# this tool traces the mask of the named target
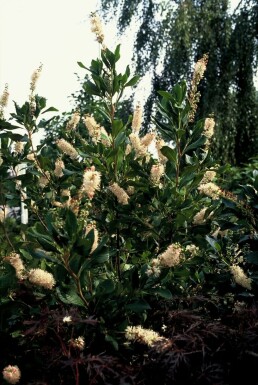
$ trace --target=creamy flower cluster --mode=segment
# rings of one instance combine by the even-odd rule
[[[88,130],[89,134],[92,139],[93,143],[97,143],[100,142],[106,146],[110,147],[111,143],[110,137],[108,134],[105,128],[101,126],[95,121],[94,117],[89,115],[85,115],[83,119],[85,125]]]
[[[61,178],[64,174],[63,175],[63,170],[65,167],[64,163],[61,159],[57,159],[55,162],[55,164],[54,175],[59,178]]]
[[[194,119],[200,97],[200,93],[196,90],[199,84],[201,79],[203,78],[205,70],[206,70],[208,61],[208,56],[206,53],[201,59],[196,62],[192,79],[191,83],[191,87],[188,98],[191,109],[189,115],[189,120],[191,123]]]
[[[35,154],[34,153],[30,153],[27,155],[27,159],[31,161],[35,161],[34,162],[36,161]]]
[[[204,125],[204,129],[203,133],[206,138],[206,140],[204,150],[207,153],[209,149],[212,137],[213,137],[214,133],[215,124],[215,120],[211,117],[210,118],[206,118],[205,121]]]
[[[3,93],[0,98],[0,108],[5,108],[7,106],[9,97],[8,86],[8,84],[5,84],[5,87]]]
[[[246,302],[242,301],[238,301],[238,299],[234,304],[234,312],[241,312],[246,306]]]
[[[75,196],[68,199],[69,200],[65,203],[63,204],[68,207],[69,207],[70,211],[71,210],[77,217],[80,211],[80,202],[81,196]]]
[[[216,176],[216,172],[211,170],[207,170],[209,171],[206,171],[200,183],[200,184],[204,184],[213,181]]]
[[[179,243],[174,243],[169,246],[168,247],[163,253],[158,256],[161,265],[167,267],[173,267],[179,264],[181,260],[182,254],[183,249]]]
[[[206,118],[205,121],[204,126],[204,130],[203,132],[205,136],[209,139],[211,139],[214,134],[215,122],[216,121],[212,118]]]
[[[34,115],[36,108],[35,95],[34,95],[36,87],[36,85],[40,76],[42,69],[42,64],[40,64],[40,66],[32,73],[30,87],[30,97],[29,95],[30,112],[33,116]]]
[[[222,191],[216,184],[212,182],[207,182],[209,183],[200,184],[198,187],[198,189],[200,193],[205,195],[213,199],[217,199],[222,195]]]
[[[129,136],[129,138],[131,142],[132,147],[135,151],[135,158],[142,158],[147,155],[148,155],[148,148],[144,145],[141,142],[141,140],[137,133],[131,133]]]
[[[132,148],[134,149],[135,153],[135,159],[140,158],[146,157],[146,161],[149,161],[150,157],[150,153],[148,152],[148,148],[156,137],[156,133],[147,133],[144,137],[140,138],[137,130],[137,126],[135,122],[135,126],[132,133],[129,136],[129,137],[131,144],[128,144],[126,150],[125,154],[127,155],[131,152]]]
[[[40,187],[42,188],[46,187],[49,183],[50,179],[50,173],[49,171],[45,171],[44,175],[41,175],[39,179],[39,183],[38,181]]]
[[[72,131],[76,130],[76,128],[80,120],[80,113],[76,111],[75,114],[74,112],[71,118],[68,122],[66,126],[66,129],[69,130],[74,130]]]
[[[58,207],[63,207],[63,204],[62,203],[57,201],[54,201],[52,202],[53,206]]]
[[[167,161],[168,160],[167,157],[164,156],[161,152],[162,147],[166,146],[165,145],[165,141],[163,139],[159,139],[157,140],[156,141],[156,148],[158,155],[159,161],[161,164],[165,164]]]
[[[151,347],[156,343],[165,339],[156,332],[150,329],[146,329],[140,326],[128,326],[125,330],[125,338],[129,341],[135,341],[140,343],[145,344]]]
[[[33,269],[28,270],[30,271],[26,271],[25,267],[21,258],[19,254],[13,252],[9,256],[5,257],[5,261],[11,264],[14,268],[15,269],[17,278],[22,280],[27,279],[33,284],[38,285],[36,286],[41,286],[47,289],[52,289],[56,282],[52,274],[46,271],[39,268]]]
[[[85,346],[85,342],[84,337],[80,336],[78,338],[72,339],[70,341],[71,346],[76,349],[81,350],[81,351],[84,350]]]
[[[161,273],[160,264],[160,260],[157,258],[153,258],[151,262],[146,271],[147,276],[156,277],[154,278],[159,277],[160,273]]]
[[[70,190],[68,189],[63,189],[60,191],[60,195],[63,197],[67,197],[67,199],[63,202],[62,203],[58,201],[53,201],[53,205],[56,207],[64,207],[71,208],[72,201],[71,194]]]
[[[114,183],[109,186],[109,190],[115,195],[117,199],[120,204],[124,205],[128,204],[129,198],[129,196],[124,189],[119,186],[115,181]]]
[[[2,373],[3,375],[4,380],[10,384],[14,384],[18,383],[21,377],[21,372],[17,365],[8,365],[8,366],[4,368]]]
[[[196,245],[192,244],[189,244],[191,245],[187,245],[185,249],[185,251],[190,253],[192,257],[196,256],[199,252],[200,251],[199,247],[197,247]]]
[[[156,134],[152,132],[147,133],[144,137],[140,138],[139,136],[139,132],[141,128],[143,117],[143,112],[140,103],[138,103],[135,109],[133,114],[132,125],[132,132],[129,136],[129,137],[131,144],[128,144],[126,148],[125,154],[127,155],[131,152],[132,148],[134,149],[135,153],[135,159],[140,158],[147,157],[147,161],[149,160],[150,156],[148,152],[148,148],[156,136]]]
[[[36,88],[36,85],[40,76],[42,69],[43,65],[42,64],[42,62],[39,67],[32,73],[31,78],[30,88],[31,92],[34,92]]]
[[[89,223],[86,227],[86,236],[93,228],[94,236],[94,240],[90,253],[91,255],[97,247],[98,246],[99,236],[97,228],[96,230],[96,225],[93,223]]]
[[[127,194],[130,196],[134,194],[135,192],[135,187],[133,186],[128,186],[126,190]]]
[[[8,84],[5,84],[5,87],[3,93],[0,98],[0,118],[3,119],[4,117],[4,108],[7,107],[9,96],[8,88]]]
[[[159,185],[161,177],[164,175],[165,171],[164,165],[160,163],[161,164],[158,164],[152,165],[151,169],[150,178],[151,183],[155,185]]]
[[[5,257],[5,261],[9,263],[14,267],[16,274],[17,278],[22,280],[23,279],[25,278],[25,267],[21,258],[19,254],[12,252],[9,256]]]
[[[203,208],[194,216],[193,220],[193,224],[197,225],[201,225],[205,223],[207,219],[210,219],[213,214],[213,212],[212,212],[207,216],[206,217],[206,212],[208,208],[206,207],[204,208]]]
[[[125,154],[126,156],[130,154],[132,150],[132,148],[131,144],[128,143],[125,150]]]
[[[179,243],[172,243],[163,253],[159,254],[157,258],[152,259],[148,268],[146,272],[147,275],[150,276],[158,277],[160,275],[162,266],[163,267],[169,267],[169,268],[177,266],[181,261],[184,255],[183,253],[183,249]]]
[[[93,199],[96,190],[100,190],[101,176],[100,172],[99,172],[95,170],[95,166],[91,166],[91,168],[87,168],[84,173],[83,177],[83,181],[82,185],[80,189],[80,194],[84,195],[85,194],[87,195],[89,199]]]
[[[208,59],[208,55],[206,54],[200,59],[196,62],[194,70],[193,81],[198,84],[203,77],[207,66]]]
[[[5,215],[6,215],[5,211],[6,210],[0,207],[0,222],[3,222],[5,219]]]
[[[146,146],[146,147],[150,146],[154,139],[155,139],[156,135],[155,133],[151,132],[150,132],[145,135],[145,136],[140,139],[142,145]]]
[[[63,319],[63,323],[71,323],[72,321],[72,317],[70,316],[65,316]]]
[[[134,111],[132,122],[132,132],[138,134],[141,127],[141,126],[143,119],[143,111],[141,106],[140,103],[138,103]]]
[[[67,155],[72,159],[76,159],[78,157],[78,153],[77,151],[70,143],[63,139],[58,139],[56,143],[58,147],[63,153]]]
[[[24,143],[19,141],[17,141],[16,143],[15,141],[14,150],[17,154],[21,154],[23,150],[24,146]]]
[[[83,121],[85,125],[88,130],[90,136],[95,144],[101,140],[101,134],[100,125],[95,121],[94,117],[89,115],[85,115],[83,119]]]
[[[54,286],[56,282],[52,274],[46,271],[39,268],[34,268],[36,269],[30,269],[28,273],[28,280],[33,284],[37,286],[40,286],[46,289],[53,289]]]
[[[90,19],[91,25],[91,30],[96,36],[97,41],[101,44],[103,44],[104,38],[105,38],[101,21],[98,15],[96,14],[92,14]]]
[[[237,265],[232,265],[230,268],[230,270],[236,283],[249,290],[251,290],[251,282],[252,282],[251,278],[248,278],[241,267]]]

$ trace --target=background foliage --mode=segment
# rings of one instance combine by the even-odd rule
[[[118,18],[119,33],[123,33],[126,29],[135,25],[139,25],[134,46],[134,59],[136,71],[142,75],[149,71],[151,77],[152,89],[147,101],[145,108],[146,121],[143,129],[148,130],[151,122],[150,117],[155,110],[155,105],[157,101],[157,91],[164,89],[170,90],[177,82],[183,78],[190,82],[192,64],[205,54],[209,53],[209,62],[205,79],[200,88],[201,96],[198,112],[199,117],[214,114],[217,124],[216,135],[213,142],[212,151],[216,159],[221,162],[239,165],[248,161],[249,157],[257,155],[258,120],[256,92],[254,85],[254,75],[257,70],[258,7],[257,2],[252,0],[240,1],[233,13],[229,11],[229,0],[220,0],[215,2],[211,0],[158,1],[152,0],[123,1],[115,0],[101,0],[101,6],[103,14],[108,19],[115,13]]]

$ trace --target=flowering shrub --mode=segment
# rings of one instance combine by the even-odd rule
[[[154,339],[168,341],[154,331],[138,325],[148,322],[148,314],[158,299],[173,302],[179,295],[183,298],[199,294],[222,297],[231,306],[239,295],[250,299],[256,294],[258,277],[255,272],[257,252],[252,243],[257,237],[257,192],[254,186],[245,186],[244,196],[237,196],[221,188],[220,168],[210,156],[209,148],[215,128],[214,117],[207,117],[194,123],[194,116],[199,98],[198,85],[204,75],[208,59],[206,55],[196,63],[189,91],[184,81],[174,86],[171,92],[160,91],[159,117],[153,120],[153,132],[141,135],[143,112],[139,103],[134,113],[124,122],[116,113],[125,88],[137,84],[138,76],[130,77],[130,68],[118,74],[116,66],[120,56],[119,45],[113,53],[104,44],[104,38],[99,19],[93,16],[92,27],[101,46],[101,58],[93,60],[89,69],[79,62],[80,67],[90,71],[91,79],[85,82],[84,89],[100,101],[101,124],[96,121],[94,114],[82,116],[76,110],[60,130],[59,138],[45,139],[35,149],[32,136],[42,127],[46,127],[51,123],[42,118],[43,114],[54,109],[46,109],[46,99],[34,93],[41,66],[32,76],[29,101],[21,107],[15,104],[16,112],[12,114],[11,122],[4,119],[7,88],[1,100],[0,215],[1,259],[0,282],[2,315],[1,330],[10,330],[19,347],[25,346],[28,355],[29,349],[25,341],[30,338],[39,344],[44,344],[44,335],[48,335],[53,361],[63,360],[71,368],[79,385],[79,367],[90,365],[90,353],[109,345],[118,350],[126,338],[151,345]],[[28,222],[23,218],[13,219],[6,211],[21,204],[28,212]],[[19,382],[20,374],[11,379],[6,368],[3,377],[11,383]],[[22,128],[23,134],[16,134],[16,128]],[[17,172],[22,166],[24,174]]]

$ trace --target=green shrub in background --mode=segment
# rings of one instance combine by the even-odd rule
[[[90,72],[91,77],[83,86],[89,95],[98,98],[98,109],[95,116],[101,116],[102,126],[90,115],[81,116],[76,111],[65,124],[34,148],[33,136],[42,127],[52,123],[43,119],[45,113],[56,109],[46,107],[46,99],[34,93],[41,66],[32,76],[30,100],[21,107],[16,104],[10,123],[3,118],[4,97],[2,98],[0,188],[1,219],[0,226],[1,250],[0,284],[1,296],[1,337],[16,345],[18,361],[22,371],[28,371],[31,359],[34,365],[50,352],[52,362],[60,361],[71,367],[76,383],[79,384],[79,367],[89,365],[89,354],[111,349],[121,350],[126,339],[141,341],[148,345],[164,340],[152,330],[152,320],[147,317],[157,302],[165,300],[177,306],[178,300],[200,295],[212,298],[218,307],[232,308],[238,299],[249,301],[256,297],[258,256],[257,245],[257,177],[235,191],[227,191],[227,167],[220,168],[210,156],[209,145],[216,125],[212,116],[192,124],[199,98],[198,85],[204,74],[208,58],[206,55],[196,63],[189,91],[184,80],[176,85],[171,92],[160,91],[159,111],[162,118],[153,121],[154,130],[141,136],[142,110],[140,104],[136,106],[134,114],[124,121],[116,116],[125,88],[137,83],[139,76],[131,76],[129,66],[124,73],[117,73],[117,63],[120,58],[120,46],[113,52],[104,46],[101,28],[97,16],[92,17],[92,27],[101,46],[101,57],[92,61],[89,70],[79,61],[80,66]],[[7,217],[7,211],[21,203],[28,209],[28,221]],[[10,363],[10,351],[3,360],[3,367]],[[30,359],[21,365],[23,354]],[[23,128],[23,133],[16,134],[17,128]]]

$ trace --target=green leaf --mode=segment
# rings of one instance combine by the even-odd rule
[[[177,102],[177,107],[179,107],[182,103],[184,100],[186,93],[187,88],[186,86],[186,82],[184,81],[180,82],[182,83],[176,84],[173,88],[172,93],[174,94],[176,102]]]
[[[125,142],[126,138],[126,134],[122,131],[120,131],[115,140],[115,147],[118,147]]]
[[[258,251],[252,251],[254,252],[249,252],[249,253],[245,255],[245,257],[249,264],[250,263],[256,265],[258,265]]]
[[[31,236],[37,239],[37,240],[43,248],[44,250],[49,251],[53,251],[58,252],[54,240],[47,234],[45,229],[41,224],[37,223],[34,227],[31,228],[28,232]]]
[[[46,107],[46,100],[47,102],[46,98],[42,97],[38,95],[35,96],[36,105],[36,109],[35,116],[38,116],[42,109]]]
[[[44,114],[48,112],[52,112],[59,111],[57,108],[53,107],[49,107],[48,109],[42,112],[42,114]]]
[[[114,94],[119,91],[120,86],[120,82],[121,80],[119,76],[115,76],[113,80],[113,94]]]
[[[115,119],[112,124],[112,134],[115,139],[119,133],[123,128],[123,121],[118,119]]]
[[[111,343],[111,344],[116,351],[118,351],[119,347],[117,340],[112,337],[113,336],[107,335],[105,337],[105,341]]]
[[[208,242],[215,251],[215,252],[219,252],[221,251],[221,247],[219,243],[218,244],[217,240],[207,235],[205,237]]]
[[[179,187],[181,188],[185,186],[194,180],[198,175],[195,164],[194,166],[186,166],[183,173],[180,179]],[[200,179],[202,179],[202,175],[201,174]]]
[[[185,156],[185,160],[186,164],[188,164],[192,165],[194,162],[193,158],[186,154]]]
[[[184,151],[184,153],[190,150],[193,150],[199,147],[200,147],[205,144],[206,140],[205,136],[201,136],[199,139],[192,143],[188,145]]]
[[[11,132],[5,132],[0,134],[0,139],[7,138],[8,138],[14,141],[23,141],[21,140],[25,137],[23,136],[25,135],[15,134]]]
[[[256,200],[257,196],[257,193],[253,186],[249,185],[250,184],[245,185],[241,185],[240,183],[240,185],[243,189],[244,190],[247,197],[252,199]]]
[[[48,260],[55,263],[60,264],[62,263],[57,259],[51,256],[44,251],[44,250],[37,249],[35,250],[30,250],[30,253],[32,257],[42,260],[43,259]]]
[[[117,61],[114,53],[107,48],[104,51],[102,48],[101,53],[101,57],[106,66],[111,69],[112,68],[113,68],[116,62]]]
[[[181,137],[185,137],[186,131],[183,129],[178,129],[176,133],[179,140],[183,138]]]
[[[176,149],[172,149],[172,148],[167,146],[163,146],[160,151],[161,151],[161,153],[165,156],[171,161],[175,163],[177,160],[177,153]]]
[[[68,304],[72,304],[72,305],[85,307],[85,305],[83,301],[76,292],[72,290],[68,293],[61,293],[60,289],[58,288],[57,287],[56,291],[59,298],[63,303]]]
[[[42,247],[47,251],[52,251],[56,252],[58,251],[54,244],[54,243],[51,239],[51,242],[48,238],[42,237],[38,237],[37,240]]]
[[[85,238],[80,238],[77,242],[75,246],[78,250],[78,254],[82,254],[86,256],[88,255],[91,249],[94,242],[94,231],[92,228],[87,234]]]
[[[158,91],[159,94],[166,99],[171,100],[173,100],[174,99],[171,93],[170,93],[166,91]]]
[[[199,119],[201,120],[198,120],[195,124],[193,128],[191,139],[193,142],[195,141],[202,135],[203,131],[204,124],[205,120],[203,119]]]
[[[130,68],[128,64],[125,71],[126,78],[127,76],[127,79],[130,75]]]
[[[118,45],[117,46],[114,53],[115,58],[115,62],[119,61],[120,57],[120,44]]]
[[[85,262],[89,261],[87,257],[86,259],[84,254],[78,254],[73,248],[69,257],[69,265],[71,270],[80,278],[86,266]]]
[[[66,215],[65,227],[68,234],[71,238],[74,238],[77,232],[78,226],[76,215],[71,210],[67,210]]]
[[[234,210],[237,208],[236,202],[230,200],[223,197],[222,196],[222,201],[226,208],[227,207],[231,209]]]
[[[100,251],[99,252],[97,248],[92,254],[91,257],[91,261],[93,265],[96,264],[102,264],[108,261],[110,256],[110,253],[108,248],[104,248]]]
[[[88,68],[81,62],[77,62],[78,65],[82,68],[88,70]]]
[[[153,119],[157,126],[158,130],[162,135],[163,139],[169,142],[170,140],[174,141],[176,134],[176,129],[173,123],[171,121],[171,124],[166,124],[158,120],[154,117]],[[162,111],[161,112],[162,114]]]
[[[9,270],[7,274],[3,274],[3,272],[0,277],[0,291],[2,295],[3,295],[13,287],[16,283],[17,279],[16,277],[14,268],[12,266],[8,266],[8,270]]]
[[[161,288],[159,288],[155,290],[156,294],[157,294],[161,297],[167,299],[172,299],[172,292],[171,294],[170,290]]]
[[[139,81],[140,77],[139,75],[136,75],[134,76],[126,83],[124,87],[134,86],[138,81]]]
[[[139,313],[144,312],[146,310],[150,310],[151,308],[147,301],[146,301],[143,299],[139,299],[127,305],[126,306],[125,308],[134,312]]]
[[[91,61],[90,72],[97,75],[101,75],[103,67],[103,62],[101,60],[97,59],[98,60],[93,60]],[[88,68],[84,67],[87,69],[88,71]]]
[[[71,175],[77,174],[77,172],[69,170],[65,168],[63,170],[64,175],[70,176]]]
[[[27,250],[21,248],[20,247],[19,252],[26,260],[30,260],[32,259],[31,256],[32,255],[30,250],[27,249]]]
[[[112,279],[107,279],[103,281],[97,286],[97,295],[105,295],[113,293],[115,289],[115,285]]]
[[[83,84],[83,87],[86,92],[91,95],[94,95],[101,96],[101,93],[98,87],[93,83],[89,81],[87,81],[87,82]]]
[[[255,189],[258,191],[258,176],[257,174],[254,180],[254,183],[253,184]]]
[[[7,130],[19,129],[22,127],[16,126],[15,126],[12,124],[4,120],[0,120],[0,129]]]

